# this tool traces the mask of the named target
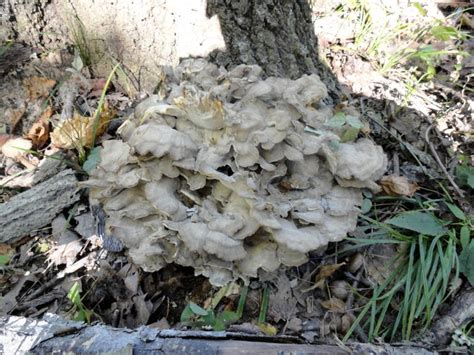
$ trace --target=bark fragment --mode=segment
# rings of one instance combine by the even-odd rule
[[[60,211],[78,201],[80,196],[78,192],[77,181],[73,170],[67,169],[28,190],[13,197],[8,201],[0,205],[0,242],[7,242],[11,243],[48,224],[57,216]]]

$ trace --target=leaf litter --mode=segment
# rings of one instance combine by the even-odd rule
[[[467,148],[466,138],[470,127],[465,117],[473,100],[463,92],[461,101],[454,95],[452,109],[445,110],[442,98],[453,93],[436,83],[433,89],[421,82],[412,96],[407,94],[407,88],[396,79],[401,69],[391,76],[382,75],[349,51],[333,51],[330,46],[324,48],[334,60],[330,63],[342,82],[351,85],[354,98],[343,103],[361,113],[360,117],[341,110],[342,114],[327,117],[327,123],[344,145],[367,133],[389,153],[396,151],[400,161],[389,159],[388,174],[379,181],[383,192],[369,197],[364,194],[364,213],[388,223],[397,231],[436,237],[452,228],[440,220],[440,208],[436,201],[421,206],[413,204],[427,197],[440,199],[440,193],[431,193],[427,188],[441,191],[433,179],[443,180],[443,176],[422,135],[435,116],[442,116],[437,122],[439,126],[431,137],[444,164],[465,191],[471,186],[472,154]],[[29,249],[22,257],[21,271],[14,268],[20,260],[10,249],[6,251],[8,276],[1,290],[8,311],[18,314],[40,314],[49,309],[67,315],[72,306],[65,296],[80,277],[80,286],[77,290],[92,319],[99,319],[117,326],[137,327],[146,323],[159,327],[176,326],[180,313],[189,302],[203,306],[216,292],[203,277],[194,277],[195,269],[163,264],[160,271],[145,272],[126,257],[129,251],[99,256],[95,221],[87,206],[84,211],[68,218],[68,228],[61,232],[41,231],[33,236],[38,249]],[[395,244],[381,244],[345,250],[346,242],[332,243],[319,250],[313,250],[303,259],[300,250],[287,250],[279,257],[278,264],[301,265],[296,268],[278,268],[271,261],[276,249],[268,244],[268,234],[249,242],[255,251],[250,267],[242,266],[256,300],[255,305],[247,304],[248,317],[239,321],[250,332],[262,331],[251,322],[257,319],[264,279],[262,272],[271,274],[268,318],[265,330],[300,334],[307,339],[328,339],[330,332],[346,332],[354,320],[351,310],[362,306],[373,285],[381,285],[389,278],[393,259],[403,249]],[[90,149],[92,113],[84,102],[77,101],[74,106],[83,108],[69,117],[70,122],[61,120],[62,103],[55,100],[53,91],[60,79],[33,77],[25,82],[25,102],[36,101],[21,108],[21,103],[13,108],[3,139],[8,163],[1,166],[3,176],[34,169],[52,158],[31,155],[31,151],[41,151],[53,141],[63,149],[75,149],[78,144]],[[159,123],[169,125],[171,114],[196,115],[193,124],[206,129],[218,129],[222,123],[222,108],[220,103],[198,95],[199,109],[195,112],[189,103],[195,98],[176,95],[175,107],[164,106],[155,97],[135,107],[135,117],[128,122],[150,122],[162,115],[164,120]],[[136,165],[145,165],[148,161],[136,161],[128,151],[124,162],[119,154],[109,161],[101,159],[101,148],[95,147],[81,166],[89,174],[102,164],[109,169],[123,168],[123,180],[113,182],[127,187],[141,177]],[[141,137],[131,141],[134,149],[141,149],[143,154],[160,155],[164,152],[173,156],[172,161],[164,161],[159,171],[148,171],[174,180],[178,170],[188,169],[189,162],[181,161],[182,153],[194,150],[184,139],[176,151],[170,145],[152,149],[141,147],[147,140]],[[96,105],[105,84],[105,79],[87,77],[80,73],[62,97],[85,95],[90,99],[89,107]],[[186,174],[178,187],[170,190],[187,206],[201,206],[203,199],[195,193],[209,182],[193,174]],[[332,172],[336,172],[338,185],[377,189],[361,172],[362,166],[345,170],[333,161]],[[31,295],[39,280],[44,286],[56,276],[62,279],[61,291],[56,293],[47,288],[28,306],[20,305],[24,293]],[[291,210],[300,219],[296,227],[282,224],[284,230],[294,234],[316,220],[317,214],[312,206],[306,210]],[[460,250],[460,270],[471,284],[472,243],[466,242]],[[264,158],[271,164],[282,154],[288,161],[297,162],[300,155],[292,146],[294,137],[286,137],[290,144]],[[276,188],[285,192],[305,186],[304,171],[296,169],[291,178],[282,180]],[[257,156],[251,148],[235,144],[235,162],[244,168],[255,161]],[[167,245],[166,255],[174,255],[175,247],[186,239],[186,228],[175,221],[168,226],[184,239]],[[107,96],[115,107],[125,108],[129,102],[122,93],[111,91]],[[236,308],[237,298],[228,294],[216,307],[216,311]],[[105,138],[117,139],[117,135],[107,136],[106,127],[116,114],[106,109],[106,116],[99,125],[99,133],[106,133]],[[229,269],[229,264],[212,260],[210,270],[202,267],[201,273],[207,277],[217,269]],[[362,238],[387,238],[373,227],[363,231]],[[120,130],[122,137],[129,142],[137,128],[124,125]],[[458,74],[458,82],[444,82],[445,86],[456,88],[467,74],[465,66]],[[51,268],[44,274],[27,271],[47,261]],[[256,216],[270,229],[275,228],[263,209]],[[221,203],[226,200],[229,185],[214,193]],[[443,65],[438,65],[439,79],[453,62],[451,58]],[[227,171],[205,171],[226,182]],[[278,248],[292,247],[275,232]],[[442,38],[447,27],[433,27],[435,37]],[[470,241],[470,223],[466,222],[462,239]],[[53,238],[43,239],[47,234],[59,237],[57,246],[51,244]],[[358,39],[352,34],[344,37],[345,44]],[[216,119],[210,121],[204,112],[209,108]],[[213,278],[215,282],[230,279],[228,274]],[[367,147],[359,146],[348,154],[352,156]],[[104,142],[103,148],[110,144],[110,151],[123,147]],[[41,108],[41,100],[49,100],[51,105]],[[215,249],[204,247],[205,252],[214,256]],[[38,246],[50,243],[48,253]],[[22,186],[27,188],[35,183],[33,178]],[[465,206],[456,197],[453,206]],[[158,207],[169,215],[168,205]],[[351,301],[351,293],[363,293]],[[169,188],[160,192],[170,198]],[[468,65],[470,57],[464,57],[461,62]],[[259,160],[260,169],[270,167]],[[280,180],[284,175],[277,171],[274,175]],[[74,154],[67,153],[66,159],[74,159]],[[455,217],[462,214],[450,208]],[[337,65],[337,59],[342,59],[343,67]],[[461,213],[469,214],[469,209],[462,208]],[[328,159],[333,152],[325,149]],[[377,200],[388,196],[393,200]],[[356,229],[351,235],[359,235]]]

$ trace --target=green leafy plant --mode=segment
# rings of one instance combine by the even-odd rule
[[[73,312],[73,320],[78,321],[85,321],[90,324],[91,320],[91,316],[93,315],[93,312],[87,309],[83,303],[80,293],[80,287],[78,282],[75,282],[70,289],[66,297],[73,303],[73,307],[71,311]]]
[[[474,286],[474,240],[471,240],[471,233],[474,229],[474,222],[473,218],[469,218],[460,208],[455,205],[450,203],[445,203],[453,215],[457,218],[458,222],[454,224],[459,227],[459,244],[461,248],[461,251],[459,256],[460,272],[464,274],[472,286]]]
[[[214,309],[228,290],[229,285],[219,291],[212,301],[208,309],[207,310],[190,301],[181,314],[180,321],[185,324],[195,327],[210,327],[216,331],[223,331],[228,325],[237,321],[242,317],[248,291],[248,287],[246,286],[242,287],[239,300],[238,306],[236,311],[223,311],[216,314]]]
[[[86,172],[90,172],[95,166],[99,161],[99,150],[94,147],[97,137],[97,132],[100,122],[100,116],[104,109],[106,93],[110,85],[112,79],[116,71],[119,67],[121,63],[117,63],[112,70],[109,75],[107,79],[103,89],[99,100],[98,105],[93,117],[93,126],[92,141],[91,145],[92,149],[89,153],[82,139],[74,140],[75,144],[75,148],[78,154],[79,159],[79,163],[83,168]],[[92,155],[89,160],[89,155],[93,154]]]
[[[459,182],[461,186],[465,186],[474,189],[474,167],[473,167],[469,165],[465,162],[463,162],[463,163],[457,166],[455,171],[456,177]]]
[[[354,116],[348,115],[342,112],[338,112],[325,123],[326,126],[337,129],[341,129],[340,138],[341,136],[341,142],[345,142],[354,141],[357,137],[360,131],[364,126],[360,119]]]

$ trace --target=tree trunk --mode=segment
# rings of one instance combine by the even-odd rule
[[[242,64],[257,64],[262,67],[267,76],[287,77],[293,79],[300,77],[304,74],[317,73],[327,86],[331,99],[336,103],[340,94],[340,90],[335,77],[321,60],[318,55],[318,44],[312,23],[311,10],[307,0],[207,0],[207,15],[211,17],[217,14],[226,46],[226,51],[215,51],[210,54],[210,59],[227,68]]]
[[[206,57],[228,69],[242,63],[260,65],[267,76],[298,78],[304,74],[317,73],[327,85],[330,95],[329,102],[337,102],[339,91],[336,79],[318,56],[318,46],[312,22],[312,13],[307,0],[207,0],[190,0],[184,5],[180,2],[172,0],[142,1],[138,3],[116,0],[107,1],[73,0],[5,0],[0,5],[0,42],[9,37],[34,47],[51,50],[73,43],[80,52],[87,52],[97,75],[106,77],[116,61],[120,61],[128,74],[132,94],[142,91],[152,93],[159,81],[159,65],[175,65],[184,57]]]

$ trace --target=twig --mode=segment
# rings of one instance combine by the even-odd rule
[[[448,180],[458,195],[462,198],[464,198],[464,194],[462,191],[455,182],[454,180],[445,167],[436,151],[436,150],[432,142],[431,142],[429,137],[431,129],[433,128],[433,125],[430,125],[425,132],[425,140],[429,147],[431,152],[437,163]]]
[[[41,285],[41,286],[29,295],[25,297],[22,301],[23,302],[27,302],[32,300],[47,290],[55,286],[60,282],[62,281],[62,280],[55,277],[54,278]]]
[[[400,174],[400,168],[399,161],[399,157],[397,152],[394,152],[393,155],[393,173],[395,176],[399,176]]]

